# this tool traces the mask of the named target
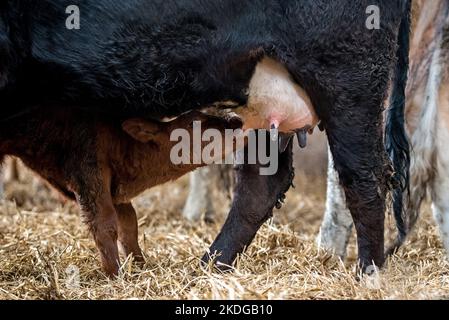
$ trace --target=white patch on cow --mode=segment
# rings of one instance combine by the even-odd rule
[[[436,149],[436,154],[433,167],[436,169],[432,186],[432,199],[433,203],[432,207],[434,216],[436,221],[439,226],[441,236],[449,258],[449,199],[447,191],[449,190],[449,153],[447,152],[447,148],[449,141],[449,94],[447,91],[449,88],[449,79],[445,79],[436,95],[439,98],[438,103],[438,108],[439,116],[434,127],[436,127],[436,134],[433,138]],[[445,65],[444,69],[448,67]]]
[[[270,58],[264,58],[256,67],[248,89],[248,105],[237,110],[244,120],[244,125],[245,129],[270,129],[272,124],[276,125],[280,131],[286,132],[303,128],[307,126],[314,127],[318,124],[318,120],[310,99],[304,89],[299,86],[291,77],[285,66]]]
[[[414,7],[413,11],[416,12],[418,18],[414,24],[414,28],[412,28],[412,32],[413,36],[411,43],[411,48],[419,48],[424,41],[426,32],[429,30],[438,18],[438,15],[441,10],[441,5],[444,0],[433,0],[431,1],[425,0],[423,1],[414,1],[413,5]],[[417,54],[418,50],[411,50]]]
[[[437,149],[437,144],[440,137],[437,135],[438,109],[438,95],[441,82],[441,77],[440,50],[436,49],[432,58],[430,67],[424,99],[424,103],[420,110],[419,119],[417,126],[411,137],[412,153],[411,151],[410,190],[411,193],[407,207],[410,226],[414,225],[419,214],[421,204],[425,197],[427,188],[432,182],[434,176],[435,156]]]
[[[449,155],[447,151],[447,146],[449,142],[449,112],[445,109],[449,108],[449,96],[444,94],[448,87],[448,81],[442,82],[443,71],[446,67],[441,65],[441,56],[440,43],[438,43],[431,61],[423,105],[419,117],[419,121],[411,139],[413,149],[411,161],[411,194],[407,209],[410,217],[410,225],[414,225],[418,216],[421,204],[426,195],[426,190],[430,186],[432,199],[432,209],[435,220],[439,227],[443,242],[449,257],[449,197],[446,196],[449,189]]]
[[[449,258],[449,198],[447,195],[447,190],[449,190],[449,154],[446,152],[439,152],[438,165],[438,172],[435,178],[432,189],[432,198],[433,202],[432,207],[434,218],[438,225],[444,246]],[[446,131],[444,141],[441,139],[441,142],[446,142],[443,148],[447,148],[447,143],[449,140],[449,135]]]
[[[433,203],[432,207],[434,216],[439,228],[443,242],[449,257],[449,199],[448,195],[449,185],[449,153],[447,152],[447,148],[449,140],[449,128],[440,121],[439,120],[437,142],[437,150],[438,148],[436,164],[437,169],[433,183],[432,190],[432,199]]]
[[[329,157],[327,187],[327,195],[326,208],[322,224],[317,239],[317,243],[318,247],[334,253],[343,259],[345,258],[347,245],[351,234],[353,222],[350,212],[347,208],[344,192],[339,182],[338,174],[334,167],[333,158],[329,149]]]

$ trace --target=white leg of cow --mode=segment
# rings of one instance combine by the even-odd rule
[[[343,259],[345,258],[347,245],[352,231],[353,221],[350,213],[347,207],[344,192],[340,185],[338,175],[334,167],[332,156],[329,151],[329,158],[327,186],[327,195],[326,208],[323,220],[317,240],[317,244],[320,248],[331,251]]]
[[[432,208],[435,219],[439,227],[441,237],[449,258],[449,199],[448,195],[449,185],[449,156],[446,152],[446,155],[440,157],[438,163],[438,171],[435,178],[432,190],[432,197],[433,203]]]
[[[449,188],[449,153],[447,152],[447,148],[449,141],[449,79],[445,79],[445,80],[439,89],[439,102],[438,109],[439,115],[435,139],[436,147],[435,167],[436,171],[434,177],[432,189],[433,211],[435,219],[439,226],[441,236],[449,258],[449,198],[448,194]]]
[[[440,118],[442,114],[440,110],[439,99],[439,92],[441,85],[441,81],[442,69],[440,63],[440,50],[436,49],[432,57],[427,83],[423,96],[423,100],[419,99],[410,105],[409,108],[419,110],[419,115],[415,124],[413,117],[409,120],[409,131],[411,131],[411,146],[412,144],[410,175],[410,196],[408,199],[406,208],[408,219],[407,228],[409,233],[414,226],[419,216],[421,205],[427,194],[428,188],[444,182],[442,181],[438,182],[434,181],[439,175],[434,173],[437,169],[438,155],[441,142],[444,142],[444,128],[442,128]]]
[[[183,212],[184,217],[191,221],[199,221],[204,214],[208,214],[208,211],[212,210],[210,195],[210,191],[211,187],[210,184],[215,183],[214,179],[210,179],[211,167],[205,167],[199,169],[195,171],[190,174],[190,189],[189,193]]]
[[[183,216],[192,221],[197,221],[204,215],[205,221],[210,222],[214,221],[216,208],[214,205],[215,193],[218,192],[230,199],[232,195],[230,195],[233,183],[233,173],[232,166],[226,165],[213,165],[199,169],[190,174],[190,192],[183,211]]]
[[[446,150],[449,139],[449,133],[446,128],[441,128],[440,126],[437,139],[438,149],[438,154],[436,163],[437,169],[433,182],[432,193],[432,199],[433,203],[432,208],[435,220],[439,226],[441,237],[449,257],[449,199],[448,195],[449,187],[449,155]]]

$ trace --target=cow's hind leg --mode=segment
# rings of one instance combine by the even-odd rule
[[[213,222],[215,215],[213,202],[214,200],[214,190],[218,189],[218,191],[227,193],[229,191],[224,186],[225,182],[229,180],[225,173],[228,171],[227,166],[221,165],[210,165],[210,166],[198,169],[190,174],[190,191],[183,210],[183,216],[191,221],[199,221],[203,215],[206,222]]]
[[[234,188],[234,194],[233,201],[229,215],[220,233],[212,245],[209,252],[203,257],[203,261],[207,262],[214,256],[219,267],[224,270],[231,266],[237,255],[242,252],[252,241],[258,230],[272,215],[274,206],[279,207],[285,198],[285,194],[291,186],[294,175],[292,163],[292,146],[291,142],[287,149],[278,156],[278,169],[274,175],[262,175],[260,170],[263,166],[261,164],[251,165],[249,164],[236,166],[236,184]],[[269,140],[267,135],[265,140]]]
[[[377,101],[373,101],[370,106],[358,106],[350,100],[343,104],[336,104],[337,108],[344,105],[339,112],[333,112],[328,121],[326,128],[335,167],[339,175],[340,182],[344,189],[348,207],[353,218],[357,236],[360,267],[366,272],[368,267],[374,265],[380,268],[384,262],[384,224],[385,206],[388,181],[392,173],[383,142],[383,136],[381,98]],[[353,116],[349,117],[348,112],[352,109]]]
[[[351,234],[353,225],[353,221],[351,214],[347,208],[344,192],[339,181],[338,174],[335,169],[331,152],[329,149],[329,156],[327,184],[327,194],[326,207],[323,220],[317,240],[318,247],[329,251],[337,255],[343,260],[346,256],[346,250]]]
[[[434,216],[436,221],[439,226],[441,236],[449,258],[449,198],[448,194],[449,186],[449,155],[446,149],[449,141],[449,80],[446,76],[443,82],[439,89],[439,102],[438,106],[439,116],[437,122],[436,136],[434,136],[435,150],[436,154],[434,158],[434,172],[431,190],[433,205],[432,207]]]
[[[196,170],[190,174],[190,187],[189,194],[184,207],[183,212],[184,217],[191,221],[199,221],[204,212],[207,215],[208,212],[212,210],[211,199],[210,191],[212,182],[211,179],[211,167],[205,167]]]
[[[449,155],[444,151],[439,154],[437,166],[438,167],[437,172],[433,181],[432,190],[432,202],[433,200],[432,208],[435,219],[438,225],[440,230],[440,234],[449,258],[449,199],[448,195],[449,185]],[[449,140],[449,136],[445,139]]]
[[[138,225],[136,212],[131,203],[121,204],[115,206],[118,216],[118,241],[123,251],[126,256],[132,255],[135,261],[139,264],[144,264],[144,259],[141,250],[138,243]]]

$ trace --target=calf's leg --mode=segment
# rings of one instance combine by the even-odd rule
[[[269,176],[261,175],[260,172],[261,164],[249,165],[237,165],[235,169],[236,177],[236,184],[234,188],[234,196],[230,212],[226,221],[221,231],[212,245],[208,253],[203,257],[203,261],[208,262],[214,255],[218,266],[222,270],[228,269],[232,264],[238,254],[243,252],[246,247],[250,244],[261,226],[265,222],[272,216],[273,207],[279,207],[285,198],[285,194],[291,186],[294,175],[294,171],[292,163],[292,143],[290,143],[286,150],[278,156],[278,171],[273,175]],[[267,140],[270,140],[267,134]]]
[[[106,199],[96,199],[95,211],[90,211],[87,213],[91,218],[88,222],[88,224],[92,233],[97,247],[99,251],[104,272],[109,276],[114,276],[118,274],[120,263],[117,242],[118,235],[117,230],[117,214],[112,203],[113,202]]]
[[[112,277],[118,274],[120,265],[119,255],[117,243],[118,237],[118,218],[116,210],[114,206],[110,192],[110,177],[106,174],[79,175],[86,179],[79,179],[76,193],[77,199],[82,211],[85,221],[88,225],[90,230],[93,235],[96,245],[99,251],[103,269],[107,276]],[[87,173],[98,172],[98,168],[94,168],[87,170],[84,168]]]
[[[16,158],[12,157],[11,157],[8,162],[5,169],[5,181],[9,182],[14,181],[19,181],[20,179],[18,165],[18,161]]]
[[[6,161],[5,162],[2,155],[0,162],[3,166],[3,172],[0,172],[0,198],[1,200],[4,196],[4,184],[6,183],[15,181],[19,181],[19,175],[17,165],[17,160],[16,158],[12,158],[6,159]]]
[[[121,204],[115,206],[118,216],[118,241],[122,248],[126,256],[133,255],[134,261],[140,264],[144,264],[144,259],[140,248],[138,242],[138,226],[136,213],[131,203]]]

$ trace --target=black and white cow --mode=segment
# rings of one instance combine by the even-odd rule
[[[404,94],[407,79],[410,13],[411,0],[335,0],[272,1],[132,0],[128,1],[104,0],[79,0],[80,28],[66,28],[66,9],[74,3],[69,0],[11,0],[0,3],[0,120],[6,121],[41,105],[74,107],[88,110],[93,113],[124,118],[136,117],[158,119],[178,116],[190,110],[213,106],[246,106],[240,110],[248,126],[257,129],[279,128],[287,139],[279,153],[279,170],[272,176],[259,175],[260,165],[237,165],[236,183],[232,208],[224,226],[204,260],[217,253],[216,261],[228,266],[250,244],[260,226],[272,215],[273,208],[281,204],[293,178],[291,133],[297,132],[301,144],[305,143],[307,132],[320,121],[328,136],[335,165],[357,230],[360,262],[363,269],[373,264],[380,266],[384,263],[384,235],[383,224],[387,191],[395,188],[396,210],[401,211],[402,192],[407,182],[408,145],[403,126]],[[386,132],[383,127],[383,104],[392,81],[392,104],[388,111]],[[273,82],[270,72],[274,72],[277,80]],[[367,23],[377,19],[380,25]],[[384,143],[384,131],[387,138],[387,147]],[[392,157],[392,167],[386,149]]]
[[[416,223],[421,205],[427,194],[431,195],[435,219],[439,226],[444,245],[449,255],[449,200],[446,192],[449,187],[449,157],[446,149],[449,139],[449,3],[444,0],[436,1],[416,1],[414,11],[415,15],[411,48],[411,71],[409,85],[407,89],[407,97],[408,101],[406,109],[407,128],[410,135],[412,144],[410,196],[405,199],[404,218],[404,225],[400,227],[402,231],[391,249],[392,252],[400,245]],[[344,192],[339,184],[339,179],[333,165],[332,156],[330,156],[328,172],[328,184],[326,210],[317,240],[318,246],[333,251],[343,259],[346,255],[346,250],[353,225],[350,213],[347,208]]]

